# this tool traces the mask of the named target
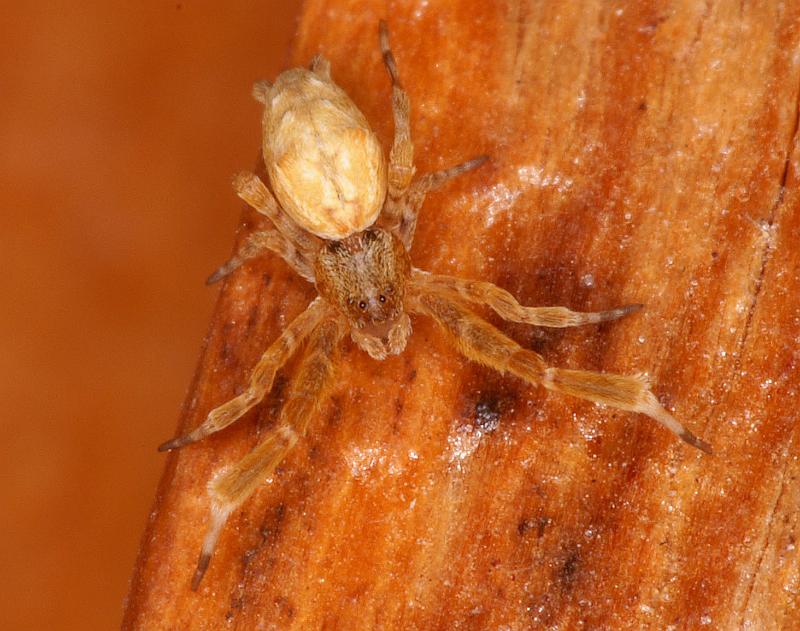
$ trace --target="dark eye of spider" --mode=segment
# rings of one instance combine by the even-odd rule
[[[386,302],[386,298],[385,295],[380,295],[379,297],[379,301],[382,303],[384,303]]]
[[[367,306],[366,302],[364,301],[360,301],[358,304],[358,305],[361,310],[365,310]]]

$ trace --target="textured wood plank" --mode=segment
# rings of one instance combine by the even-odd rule
[[[552,331],[499,323],[505,331],[558,366],[650,374],[663,403],[716,448],[712,458],[690,449],[648,419],[549,394],[461,360],[429,322],[418,319],[406,353],[378,364],[348,343],[342,351],[338,385],[309,437],[256,496],[231,518],[199,593],[188,590],[206,519],[205,481],[216,468],[241,456],[274,420],[281,401],[281,383],[266,403],[231,429],[170,457],[133,581],[125,626],[155,628],[621,628],[796,628],[800,625],[797,535],[800,492],[797,419],[800,324],[800,200],[797,193],[800,8],[790,3],[660,2],[615,5],[598,0],[579,3],[453,2],[446,8],[411,2],[307,2],[292,57],[299,65],[321,50],[331,59],[334,78],[352,95],[387,146],[391,137],[389,87],[376,45],[377,18],[388,16],[398,63],[412,101],[412,126],[421,173],[486,152],[492,162],[428,199],[411,255],[417,267],[497,282],[525,303],[593,310],[642,301],[647,309],[622,321],[576,330]],[[275,258],[266,258],[237,273],[223,289],[181,426],[195,426],[213,406],[234,395],[265,346],[315,293]],[[258,219],[245,211],[244,234]]]

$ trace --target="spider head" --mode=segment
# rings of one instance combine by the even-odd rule
[[[361,348],[377,359],[401,352],[404,348],[410,331],[410,321],[404,309],[405,286],[411,267],[408,255],[401,241],[389,232],[378,228],[370,228],[339,241],[328,241],[319,252],[315,267],[316,284],[320,295],[348,319],[352,329],[352,337]]]

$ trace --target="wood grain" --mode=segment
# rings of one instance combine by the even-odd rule
[[[430,322],[419,319],[405,354],[379,363],[346,343],[333,395],[306,440],[256,496],[231,518],[198,594],[188,589],[207,517],[205,483],[215,469],[240,457],[275,419],[283,390],[281,383],[262,407],[230,429],[169,457],[134,576],[124,623],[125,628],[267,629],[796,628],[800,625],[798,405],[800,230],[796,142],[800,77],[800,5],[779,2],[491,3],[464,0],[446,4],[311,0],[305,5],[292,57],[300,65],[320,50],[331,60],[334,79],[348,91],[388,148],[391,136],[389,85],[377,48],[377,19],[388,18],[400,71],[410,96],[419,173],[486,153],[491,162],[427,200],[411,255],[417,267],[495,282],[527,304],[594,310],[643,301],[646,310],[616,323],[559,332],[491,321],[557,366],[629,373],[647,371],[663,404],[715,447],[714,457],[702,456],[647,419],[551,394],[461,360]],[[263,349],[315,293],[273,256],[238,271],[224,286],[180,427],[191,427],[240,388]],[[246,210],[240,239],[258,220]]]

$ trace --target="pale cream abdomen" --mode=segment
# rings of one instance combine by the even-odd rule
[[[386,193],[386,165],[382,148],[363,115],[343,91],[329,80],[305,69],[294,69],[281,74],[265,96],[264,131],[264,158],[274,193],[284,210],[304,228],[326,239],[341,239],[369,227],[380,213]]]

